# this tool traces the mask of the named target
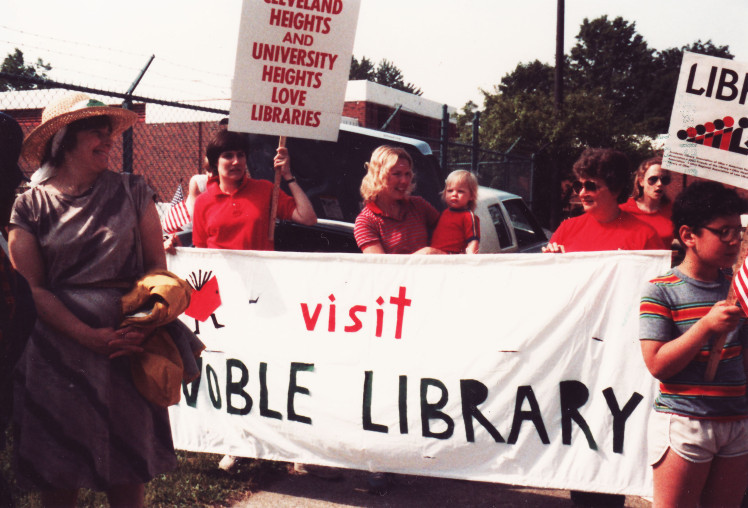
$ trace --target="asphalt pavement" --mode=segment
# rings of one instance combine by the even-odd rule
[[[312,474],[298,474],[291,472],[264,486],[262,491],[247,494],[244,499],[234,504],[232,508],[282,507],[297,508],[372,507],[404,508],[433,507],[472,507],[476,508],[501,507],[573,507],[569,491],[564,490],[531,488],[491,483],[405,475],[391,475],[390,487],[385,495],[373,495],[368,492],[368,472],[353,470],[340,470],[341,476],[338,480],[323,479]],[[629,508],[651,508],[651,503],[639,497],[627,496],[625,506]]]

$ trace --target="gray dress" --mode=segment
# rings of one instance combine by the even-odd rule
[[[96,353],[38,320],[16,372],[14,420],[16,427],[14,442],[16,476],[21,486],[43,490],[81,488],[104,490],[116,485],[148,482],[154,475],[173,469],[176,464],[167,410],[147,402],[133,386],[127,357],[109,360],[106,356]],[[118,281],[131,283],[143,273],[138,222],[154,194],[141,177],[107,171],[100,176],[90,190],[79,196],[69,196],[44,186],[33,188],[17,198],[10,223],[33,234],[38,241],[44,264],[48,287],[73,314],[92,327],[117,327],[120,320],[119,299],[126,290],[113,287]]]

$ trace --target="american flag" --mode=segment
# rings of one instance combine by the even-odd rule
[[[733,289],[742,309],[746,312],[748,311],[748,268],[745,263],[748,263],[748,258],[742,265],[733,278]]]
[[[171,202],[171,206],[162,221],[162,228],[165,234],[174,234],[182,231],[182,228],[191,221],[191,218],[185,202],[181,184],[180,182]]]

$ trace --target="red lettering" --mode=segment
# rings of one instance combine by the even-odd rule
[[[317,320],[319,315],[323,304],[317,304],[314,311],[314,315],[310,316],[308,306],[306,303],[301,303],[301,307],[304,320],[306,327],[308,331],[312,331],[315,329]]]
[[[357,313],[367,311],[367,306],[357,305],[350,308],[349,315],[352,321],[352,324],[344,327],[344,332],[356,332],[362,329],[363,325],[360,319],[358,318]]]

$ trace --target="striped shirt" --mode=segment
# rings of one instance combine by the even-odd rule
[[[411,196],[404,203],[402,217],[398,219],[388,216],[373,202],[368,202],[356,219],[354,229],[354,236],[358,246],[362,250],[366,247],[377,243],[381,244],[385,253],[390,254],[410,254],[429,245],[429,230],[434,228],[439,218],[439,212],[425,200],[418,196]]]
[[[722,352],[715,380],[707,383],[704,376],[711,346],[711,341],[704,345],[692,361],[681,371],[670,378],[661,381],[654,407],[656,411],[697,418],[720,419],[748,418],[748,399],[746,395],[746,378],[743,360],[743,349],[748,343],[748,326],[743,318],[737,329],[729,334]],[[686,276],[676,267],[664,275],[650,281],[641,300],[640,313],[640,339],[667,342],[681,336],[695,323],[707,314],[716,302],[725,299],[730,283],[730,278],[721,273],[719,280],[712,282],[699,281]]]

